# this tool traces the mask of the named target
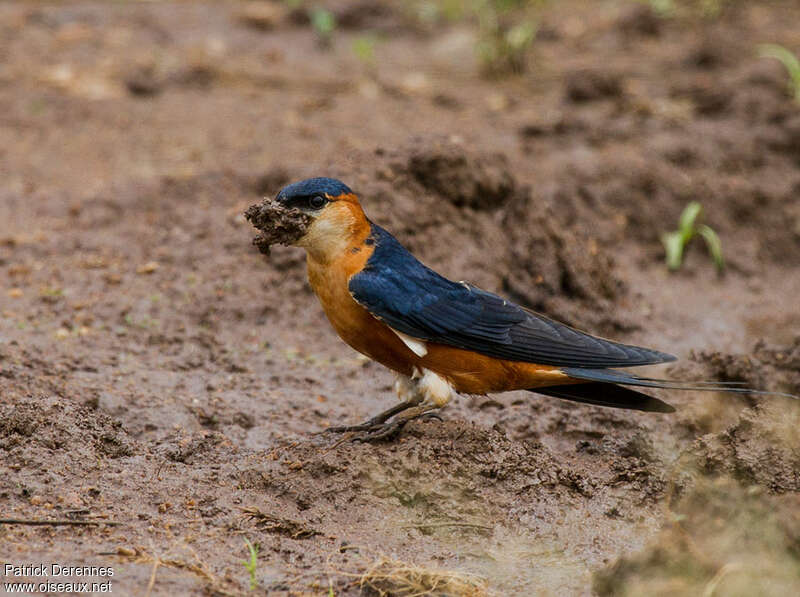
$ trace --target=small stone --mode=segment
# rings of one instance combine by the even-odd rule
[[[417,94],[427,91],[431,86],[428,78],[423,72],[413,71],[401,77],[399,85],[404,92],[410,94]]]
[[[151,261],[146,263],[139,266],[136,270],[138,274],[151,274],[155,272],[160,267],[158,263],[154,261]]]
[[[509,98],[504,94],[497,92],[490,94],[486,99],[489,109],[494,112],[500,112],[504,111],[508,109],[510,104]]]
[[[248,2],[238,15],[238,20],[242,23],[257,30],[268,31],[277,27],[286,20],[288,13],[287,7],[281,4],[270,2],[255,1]]]

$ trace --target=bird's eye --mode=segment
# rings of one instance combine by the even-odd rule
[[[315,195],[309,198],[309,206],[313,209],[319,209],[323,207],[327,203],[327,199],[321,195]]]

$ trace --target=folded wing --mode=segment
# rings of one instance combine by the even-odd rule
[[[349,289],[354,299],[378,319],[395,329],[412,337],[473,351],[496,358],[563,367],[598,368],[644,365],[675,360],[673,356],[649,349],[618,343],[589,335],[544,317],[469,284],[452,282],[423,265],[407,251],[388,233],[373,225],[376,247],[365,268],[350,279]]]

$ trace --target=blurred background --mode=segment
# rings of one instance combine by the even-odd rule
[[[464,398],[446,409],[444,422],[415,422],[396,443],[336,448],[309,435],[329,425],[361,420],[395,401],[391,374],[354,353],[336,338],[306,283],[302,251],[278,247],[268,259],[257,254],[243,210],[292,180],[322,175],[339,177],[360,195],[366,212],[439,272],[503,294],[528,307],[588,331],[673,352],[683,360],[655,375],[738,382],[773,391],[800,393],[800,4],[791,0],[490,0],[332,1],[278,0],[242,2],[3,2],[0,13],[0,510],[16,517],[115,520],[121,527],[0,526],[0,560],[114,564],[120,594],[412,594],[787,595],[800,588],[800,441],[796,400],[659,393],[681,410],[668,418],[563,403],[525,393]]]

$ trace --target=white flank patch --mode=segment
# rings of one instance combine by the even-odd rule
[[[410,377],[398,374],[394,386],[395,391],[401,401],[409,401],[416,395],[416,385]]]
[[[425,341],[414,338],[390,327],[390,328],[403,342],[410,350],[420,357],[424,357],[428,353]]]
[[[418,383],[418,386],[425,399],[433,403],[440,408],[447,404],[450,400],[454,391],[451,385],[442,377],[432,371],[423,368],[423,374]]]

